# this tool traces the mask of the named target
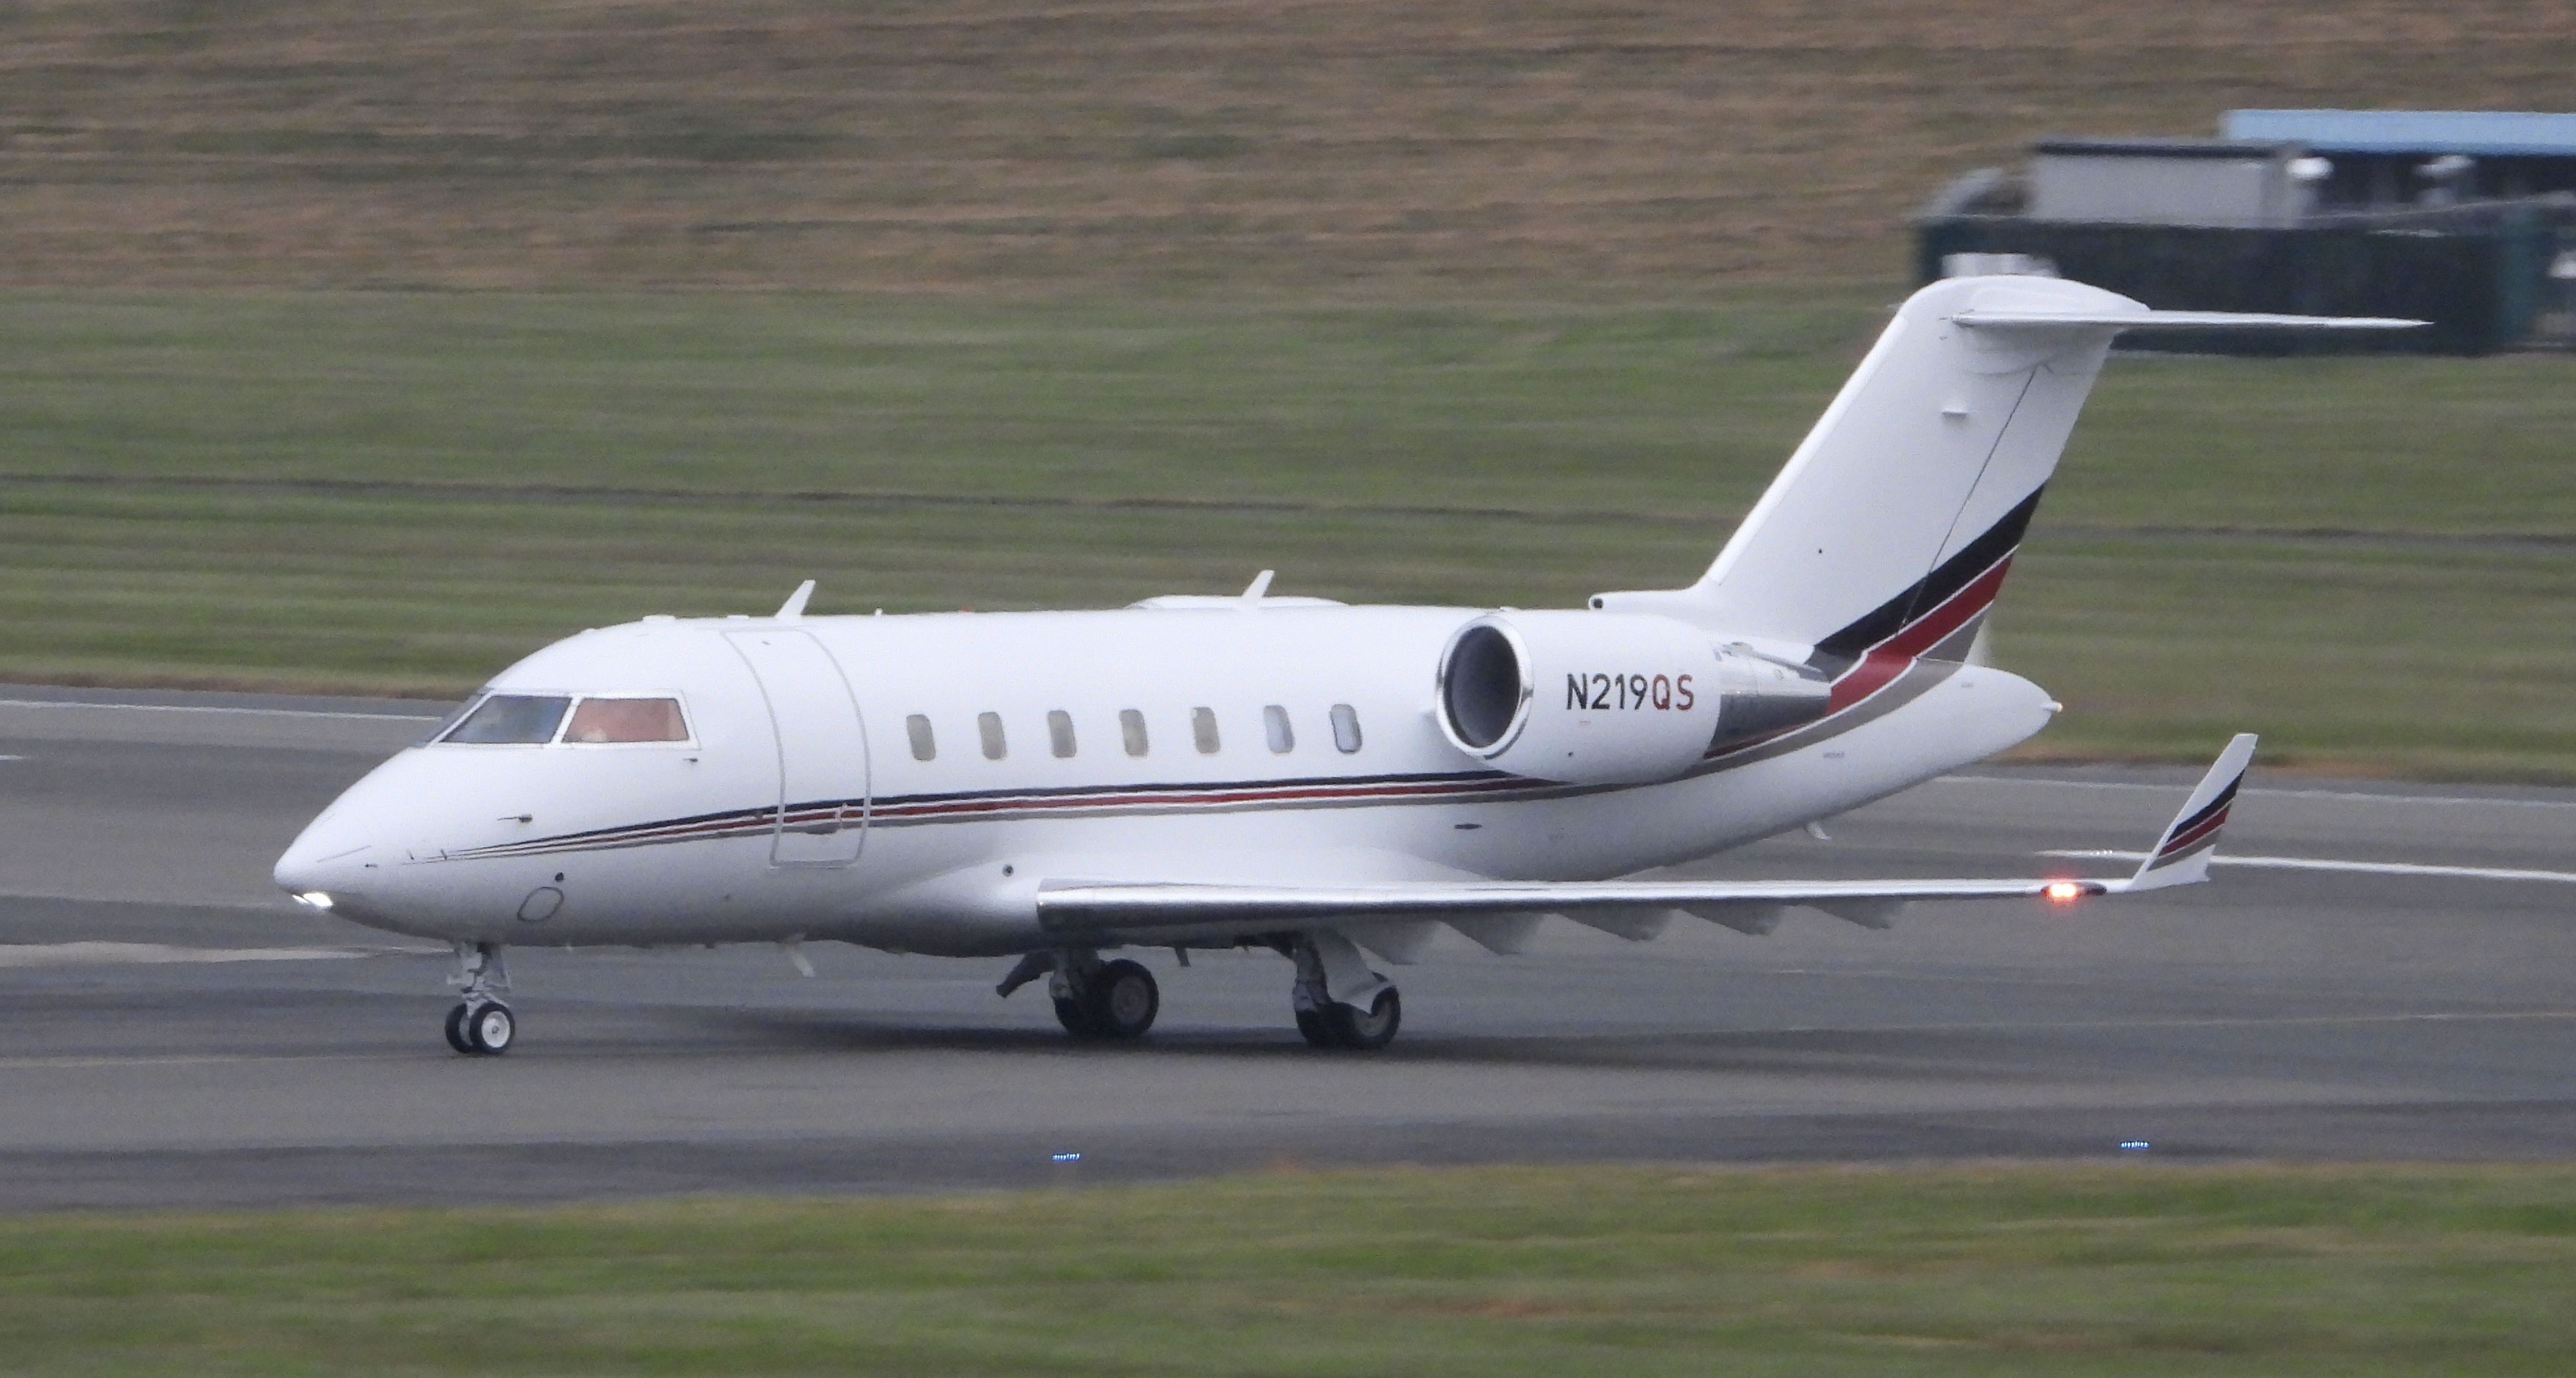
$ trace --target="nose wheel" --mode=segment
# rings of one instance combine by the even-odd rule
[[[445,1027],[447,1042],[456,1052],[471,1055],[497,1055],[507,1050],[515,1036],[515,1016],[506,1005],[492,1000],[480,1004],[458,1003],[448,1014]]]
[[[456,944],[459,969],[449,982],[461,988],[463,999],[448,1012],[443,1029],[452,1050],[465,1055],[494,1056],[505,1052],[515,1040],[515,1016],[508,1006],[495,997],[510,987],[499,944]]]

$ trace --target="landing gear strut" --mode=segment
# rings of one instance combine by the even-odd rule
[[[1004,996],[1044,973],[1059,1022],[1075,1038],[1128,1041],[1141,1038],[1151,1027],[1159,1011],[1159,989],[1150,972],[1139,963],[1124,959],[1103,962],[1092,952],[1062,951],[1028,954],[996,990]]]
[[[447,1042],[459,1054],[495,1056],[506,1051],[515,1039],[515,1019],[511,1010],[496,997],[511,989],[499,943],[456,943],[458,971],[448,982],[461,989],[462,1001],[450,1010],[444,1023]]]
[[[1373,1051],[1390,1045],[1401,1025],[1401,1000],[1397,988],[1367,966],[1355,947],[1335,932],[1296,936],[1287,949],[1297,968],[1291,1006],[1298,1029],[1307,1042],[1314,1047]],[[1335,988],[1366,1002],[1365,1007],[1333,998]]]

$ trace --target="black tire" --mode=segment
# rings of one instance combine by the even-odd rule
[[[1068,998],[1057,998],[1052,1001],[1058,1020],[1067,1033],[1076,1038],[1089,1038],[1097,1036],[1092,1024],[1091,1013],[1082,1000]]]
[[[476,1051],[466,1034],[466,1022],[470,1007],[460,1002],[451,1009],[446,1017],[444,1029],[446,1040],[451,1048],[459,1054],[472,1055]]]
[[[496,1002],[486,1002],[474,1008],[464,1022],[464,1032],[475,1053],[495,1057],[506,1052],[515,1040],[515,1018],[507,1006]]]
[[[1159,1011],[1159,990],[1151,972],[1137,962],[1123,959],[1109,962],[1092,975],[1086,992],[1090,1027],[1094,1036],[1119,1040],[1139,1039],[1150,1029]]]
[[[1396,987],[1389,986],[1380,991],[1368,1011],[1362,1012],[1351,1006],[1337,1003],[1327,1006],[1321,1014],[1336,1047],[1372,1052],[1384,1048],[1393,1041],[1401,1022],[1401,1003]]]
[[[1332,1031],[1319,1011],[1300,1008],[1294,1011],[1296,1025],[1301,1035],[1309,1045],[1319,1048],[1328,1048],[1338,1046]]]

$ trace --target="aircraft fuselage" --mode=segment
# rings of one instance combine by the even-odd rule
[[[1668,781],[1614,786],[1558,784],[1497,770],[1453,745],[1435,719],[1435,675],[1445,644],[1479,609],[1244,604],[1089,612],[647,621],[583,633],[542,650],[495,678],[485,694],[580,702],[587,696],[675,700],[686,726],[678,740],[583,742],[560,726],[543,742],[423,744],[386,762],[313,823],[276,867],[281,886],[328,897],[335,913],[397,932],[466,943],[651,945],[834,938],[899,951],[965,956],[1034,951],[1062,941],[1041,930],[1034,893],[1040,879],[1275,884],[1467,880],[1595,880],[1699,857],[1857,806],[2002,750],[2041,728],[2055,706],[2030,682],[1989,668],[1910,658],[1862,703],[1766,745],[1711,753]],[[1637,705],[1605,695],[1605,713],[1656,713],[1642,675]],[[1222,941],[1213,927],[1155,941]]]

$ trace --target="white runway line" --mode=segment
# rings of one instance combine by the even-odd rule
[[[0,708],[67,708],[93,710],[352,720],[390,723],[437,722],[440,714],[389,714],[340,711],[277,709],[202,705],[156,705],[110,703],[82,701],[26,700],[0,700]]]
[[[418,1053],[384,1053],[350,1054],[319,1053],[315,1054],[175,1055],[73,1055],[18,1057],[0,1057],[0,1071],[34,1071],[64,1069],[129,1068],[289,1062],[419,1061]]]
[[[369,949],[306,947],[253,948],[195,948],[162,944],[86,941],[54,944],[0,944],[0,968],[44,967],[95,964],[182,964],[352,959],[384,954]]]
[[[2211,856],[2210,865],[2267,869],[2300,870],[2488,880],[2576,883],[2576,872],[2354,861],[2329,859],[2221,855]],[[2037,853],[2048,857],[2135,862],[2143,860],[2147,854],[2139,851],[2087,849],[2056,849]]]
[[[2442,796],[2368,792],[2255,787],[2239,789],[2239,797],[2249,797],[2404,805],[2487,806],[2511,808],[2576,809],[2576,800],[2522,799],[2472,796]],[[1979,784],[2112,791],[2152,791],[2180,796],[2188,791],[2187,782],[2169,783],[2069,780],[1988,775],[1953,775],[1934,778],[1929,784],[1975,785]]]

